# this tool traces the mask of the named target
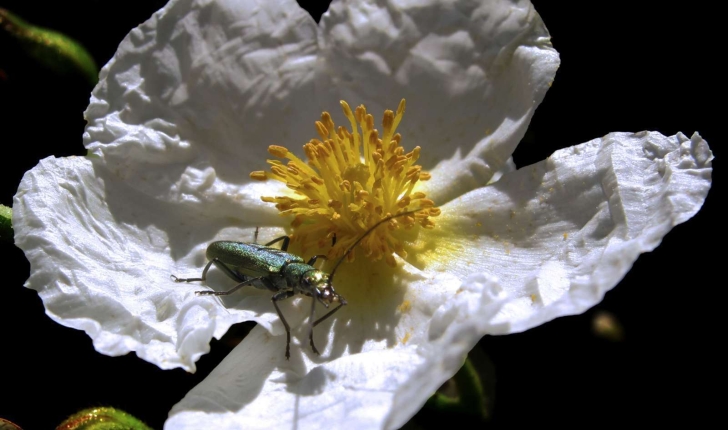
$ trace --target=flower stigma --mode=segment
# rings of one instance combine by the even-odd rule
[[[374,119],[362,104],[353,111],[345,101],[340,102],[344,114],[351,124],[351,131],[342,126],[336,127],[329,112],[322,112],[320,121],[315,123],[320,139],[312,139],[303,146],[307,161],[303,161],[283,146],[272,145],[267,149],[272,155],[289,161],[267,160],[271,167],[270,172],[255,171],[250,174],[251,179],[262,180],[273,179],[284,183],[292,192],[292,196],[260,197],[263,201],[275,204],[281,215],[293,215],[291,241],[299,245],[302,254],[315,249],[330,247],[326,254],[329,259],[338,258],[364,234],[385,217],[415,210],[419,212],[392,219],[365,237],[358,246],[364,256],[373,261],[384,259],[389,266],[396,267],[395,253],[405,259],[407,254],[403,245],[405,241],[413,241],[417,236],[416,225],[429,230],[436,225],[431,218],[440,215],[440,209],[422,192],[414,190],[419,181],[428,181],[430,177],[417,162],[421,149],[419,145],[407,154],[400,144],[402,137],[396,130],[404,114],[406,103],[402,98],[396,112],[385,110],[382,122],[382,135],[374,126]],[[356,249],[347,255],[347,261],[354,261]]]

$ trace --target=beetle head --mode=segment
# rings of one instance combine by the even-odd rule
[[[303,278],[304,284],[308,287],[310,291],[314,292],[316,299],[320,302],[327,308],[333,303],[337,303],[346,304],[346,300],[334,290],[333,286],[331,285],[329,275],[324,272],[317,270],[313,270],[306,273]]]
[[[327,284],[317,289],[317,298],[327,309],[331,303],[340,303],[343,305],[347,304],[346,300],[340,295],[336,293],[332,286],[328,282]]]

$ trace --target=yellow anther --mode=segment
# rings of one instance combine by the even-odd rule
[[[278,166],[273,166],[272,165],[271,170],[276,175],[285,177],[286,176],[286,172],[282,167]]]
[[[390,110],[385,110],[384,114],[383,115],[383,119],[382,123],[384,129],[391,127],[394,120],[394,116],[395,116],[394,112]]]
[[[398,116],[402,116],[404,114],[406,107],[406,102],[404,98],[402,98],[398,106],[397,113]]]
[[[250,173],[250,178],[256,180],[260,181],[264,181],[268,179],[265,171],[254,171]]]
[[[353,116],[351,109],[347,102],[343,100],[341,100],[340,103],[341,106],[345,116],[348,118]]]
[[[374,129],[374,119],[372,115],[371,114],[367,114],[366,117],[366,125],[367,129],[371,130]]]
[[[396,267],[396,261],[393,255],[392,254],[388,254],[385,258],[386,263],[391,267]]]
[[[332,131],[336,130],[335,129],[335,125],[329,113],[325,111],[323,111],[321,117],[321,122],[323,123],[327,130]]]
[[[328,137],[329,133],[325,126],[322,122],[318,121],[315,124],[317,131],[317,132],[321,138],[325,140]]]
[[[419,166],[413,166],[409,168],[405,176],[409,179],[416,177],[419,179],[421,168],[421,166],[417,165]],[[418,197],[414,197],[412,198],[416,198]]]
[[[286,158],[289,152],[288,149],[282,146],[276,145],[270,145],[268,149],[268,152],[273,155],[280,158]]]

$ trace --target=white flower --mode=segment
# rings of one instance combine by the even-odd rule
[[[24,177],[13,205],[17,245],[25,251],[33,269],[27,286],[39,291],[49,315],[62,324],[87,331],[99,352],[117,356],[131,351],[162,368],[195,369],[195,361],[234,323],[251,319],[259,324],[216,370],[173,409],[167,428],[268,428],[273,426],[394,427],[404,424],[439,385],[457,371],[469,349],[484,335],[523,331],[560,316],[580,313],[597,303],[624,276],[640,253],[653,250],[671,228],[697,213],[710,187],[712,153],[700,136],[616,133],[556,153],[545,161],[515,171],[509,159],[552,80],[559,62],[543,23],[528,2],[438,2],[433,0],[378,6],[363,2],[334,2],[319,26],[292,1],[178,1],[173,1],[127,37],[103,72],[86,114],[89,124],[84,138],[90,157],[47,158]],[[340,99],[364,104],[378,119],[385,108],[395,108],[401,98],[407,98],[408,110],[398,130],[406,147],[422,146],[420,162],[433,176],[421,189],[442,209],[434,230],[423,229],[395,270],[383,263],[342,265],[335,286],[350,304],[317,328],[314,335],[322,356],[313,355],[306,340],[307,297],[280,305],[294,331],[291,361],[284,359],[284,329],[270,302],[271,293],[249,288],[221,300],[194,295],[194,290],[230,288],[231,281],[213,269],[206,285],[173,283],[169,275],[198,276],[206,262],[204,249],[216,239],[251,241],[258,226],[262,243],[284,234],[289,222],[259,197],[281,194],[278,182],[251,182],[249,172],[264,168],[270,143],[297,149],[312,136],[313,122],[322,110],[331,110],[337,123],[346,123],[335,109]]]

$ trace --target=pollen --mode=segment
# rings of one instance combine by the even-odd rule
[[[418,145],[408,153],[401,145],[402,137],[396,130],[402,119],[406,106],[404,98],[395,112],[386,109],[383,116],[381,132],[374,127],[374,118],[362,104],[353,111],[345,101],[339,102],[351,128],[337,127],[328,112],[323,112],[315,126],[318,136],[303,145],[306,162],[284,147],[272,144],[268,149],[270,154],[280,159],[268,160],[271,172],[257,171],[250,173],[252,180],[280,180],[290,191],[287,196],[262,197],[263,201],[275,204],[281,215],[293,216],[291,241],[300,245],[302,253],[325,253],[329,259],[341,257],[359,238],[385,217],[406,212],[416,212],[389,220],[366,236],[352,252],[347,255],[347,260],[352,261],[360,254],[374,261],[383,260],[392,267],[396,265],[394,253],[405,259],[404,243],[414,241],[420,228],[431,229],[436,225],[432,219],[440,215],[440,209],[417,188],[419,183],[430,179],[431,175],[416,163],[422,150]]]

